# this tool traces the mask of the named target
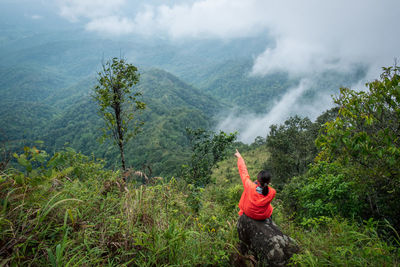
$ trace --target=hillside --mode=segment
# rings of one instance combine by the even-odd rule
[[[210,96],[186,84],[171,74],[160,70],[150,70],[142,74],[137,89],[143,93],[143,101],[148,105],[139,118],[145,122],[141,133],[128,144],[126,153],[127,165],[136,168],[141,168],[146,165],[151,167],[155,175],[175,175],[188,156],[187,142],[185,132],[185,127],[196,128],[210,128],[213,124],[213,115],[224,106]],[[101,135],[102,120],[96,113],[97,107],[88,95],[90,88],[81,88],[87,92],[84,96],[71,99],[70,105],[46,125],[41,132],[36,133],[35,138],[43,140],[50,152],[66,145],[86,154],[94,153],[95,156],[106,159],[109,166],[119,166],[118,154],[116,148],[110,143],[99,144],[97,140]]]
[[[203,73],[200,79],[196,80],[194,84],[201,89],[214,95],[224,101],[235,107],[236,111],[250,113],[261,114],[270,111],[274,105],[281,99],[283,95],[292,89],[298,87],[301,79],[295,76],[291,77],[286,72],[275,73],[263,76],[251,74],[253,61],[249,59],[236,59],[234,60],[227,60],[222,63],[208,68],[207,72]],[[307,78],[310,82],[306,91],[302,93],[296,103],[297,105],[305,107],[319,101],[322,96],[330,95],[336,93],[337,88],[349,86],[358,81],[365,76],[366,70],[364,66],[355,66],[353,70],[346,72],[331,70],[321,73],[316,73],[311,77]]]
[[[20,171],[12,169],[0,173],[1,216],[2,220],[0,235],[0,255],[6,263],[21,265],[79,266],[83,265],[134,266],[154,265],[177,266],[191,265],[250,266],[257,264],[252,256],[238,254],[237,219],[237,207],[243,188],[238,175],[233,156],[220,164],[223,169],[230,168],[232,172],[230,178],[216,171],[217,181],[198,191],[180,179],[162,180],[153,180],[150,184],[137,186],[123,181],[119,171],[106,170],[101,162],[68,149],[59,151],[47,162],[46,152],[27,148],[23,154],[29,162],[35,165],[35,169]],[[273,218],[283,231],[293,238],[301,248],[301,252],[292,258],[292,263],[302,266],[316,265],[351,266],[395,266],[399,265],[398,249],[382,240],[377,233],[378,226],[371,220],[362,225],[337,217],[318,217],[306,220],[299,224],[289,219],[293,215],[286,213],[279,191],[274,204]],[[243,154],[252,177],[268,155],[265,145],[248,149]],[[199,211],[194,210],[190,199],[193,195],[200,202]]]

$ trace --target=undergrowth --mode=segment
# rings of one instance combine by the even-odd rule
[[[294,255],[291,259],[290,266],[400,266],[400,246],[398,234],[390,224],[386,223],[382,224],[373,220],[365,221],[361,223],[354,220],[350,220],[339,217],[330,217],[322,216],[309,219],[303,219],[301,223],[296,223],[283,212],[283,203],[278,200],[275,204],[274,218],[283,231],[294,239],[300,247],[300,253]],[[391,238],[383,239],[382,233]]]
[[[42,164],[29,155],[25,157],[31,166],[37,166],[24,171],[9,169],[1,174],[0,187],[0,248],[1,265],[10,266],[156,266],[169,265],[182,266],[197,265],[229,265],[231,256],[234,252],[237,241],[234,211],[230,214],[226,212],[219,213],[222,204],[215,202],[211,205],[209,201],[196,212],[187,204],[187,185],[174,179],[149,186],[126,184],[121,178],[120,173],[104,170],[101,163],[70,151],[65,151],[57,155],[72,157],[68,167],[61,164],[54,166],[49,165],[54,159]],[[30,176],[35,169],[34,180]]]
[[[236,228],[238,204],[242,191],[242,185],[237,174],[227,178],[222,172],[217,178],[217,182],[204,188],[195,188],[178,179],[160,180],[148,185],[138,185],[123,182],[121,173],[104,169],[104,163],[69,150],[58,152],[50,160],[45,152],[27,147],[22,155],[14,155],[25,169],[21,170],[10,168],[0,174],[0,266],[197,266],[232,266],[240,255],[236,249],[238,241]],[[377,233],[378,225],[371,220],[362,225],[338,218],[323,217],[306,220],[297,225],[284,213],[281,200],[277,199],[273,203],[275,207],[273,218],[286,234],[294,238],[301,248],[301,252],[292,258],[292,264],[297,266],[399,266],[399,250],[394,241],[390,244],[382,240]],[[249,259],[246,266],[253,266]]]

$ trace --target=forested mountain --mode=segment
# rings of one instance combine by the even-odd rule
[[[8,140],[15,149],[36,140],[43,140],[45,149],[51,152],[65,146],[70,146],[84,153],[107,159],[108,166],[118,165],[118,153],[111,143],[98,144],[102,122],[96,113],[96,107],[88,95],[96,82],[95,73],[100,69],[102,62],[111,56],[120,55],[139,67],[142,74],[138,88],[143,94],[143,100],[148,106],[141,116],[145,123],[142,133],[128,144],[127,164],[136,168],[142,168],[145,164],[151,166],[155,174],[175,174],[188,155],[188,144],[184,133],[186,127],[213,129],[216,123],[218,113],[233,106],[230,100],[210,90],[198,89],[187,84],[195,85],[209,76],[209,71],[227,60],[244,59],[261,52],[264,47],[265,37],[256,37],[225,42],[213,40],[198,42],[191,41],[181,42],[173,42],[157,38],[148,39],[144,38],[107,39],[71,28],[62,28],[58,31],[47,29],[41,32],[28,31],[17,24],[10,24],[0,29],[4,33],[0,48],[0,92],[2,96],[0,100],[2,115],[0,119],[1,140]],[[174,75],[161,70],[153,69],[157,67],[173,71]]]
[[[122,54],[143,72],[138,89],[143,92],[143,101],[149,106],[141,116],[146,123],[141,134],[128,145],[127,164],[139,168],[145,165],[151,165],[155,174],[169,174],[176,173],[188,152],[184,132],[185,127],[213,129],[220,119],[218,115],[231,109],[248,112],[261,113],[267,111],[291,88],[298,85],[299,80],[282,73],[261,77],[250,75],[252,64],[251,56],[262,51],[260,37],[226,42],[211,41],[195,42],[173,42],[157,39],[140,39],[116,40],[104,39],[74,30],[56,32],[23,34],[4,40],[0,53],[3,59],[0,65],[1,121],[2,139],[15,143],[15,149],[23,143],[28,144],[35,140],[43,140],[47,149],[54,151],[65,145],[87,154],[94,153],[96,157],[106,158],[109,166],[115,166],[119,160],[116,151],[112,144],[98,144],[101,122],[96,113],[96,107],[89,97],[90,91],[96,83],[95,73],[100,69],[101,64],[109,55]],[[362,67],[351,74],[331,73],[317,77],[318,85],[306,92],[298,101],[311,102],[322,92],[331,92],[340,85],[349,84],[363,75]],[[174,72],[175,76],[164,71],[153,69],[160,67]]]
[[[252,74],[253,61],[249,58],[247,59],[231,59],[210,68],[203,74],[202,79],[196,82],[196,86],[212,94],[236,107],[238,111],[261,113],[271,110],[275,102],[278,101],[284,94],[295,87],[299,86],[300,77],[291,77],[285,72],[279,72],[272,74],[262,76]],[[318,73],[307,79],[312,81],[305,93],[299,97],[298,102],[304,105],[311,104],[322,95],[334,94],[340,86],[349,86],[364,77],[366,71],[365,66],[356,66],[351,71],[345,72],[334,70]]]
[[[187,157],[188,147],[184,132],[185,127],[215,129],[222,116],[233,110],[245,113],[261,114],[267,112],[289,91],[300,84],[300,78],[290,76],[284,72],[263,76],[251,74],[254,57],[264,51],[265,47],[275,45],[267,33],[248,37],[221,41],[213,39],[195,40],[170,40],[160,37],[146,37],[134,35],[122,38],[118,37],[108,38],[87,32],[58,20],[51,26],[42,21],[33,21],[29,27],[24,27],[30,19],[14,20],[11,13],[5,15],[8,19],[1,23],[0,61],[0,103],[2,115],[0,119],[1,140],[8,140],[15,149],[36,140],[43,140],[47,151],[55,151],[64,146],[70,146],[84,153],[107,159],[107,167],[115,166],[119,163],[115,147],[110,143],[98,144],[102,123],[96,112],[96,106],[89,97],[90,91],[96,83],[95,75],[104,61],[111,57],[120,55],[139,68],[142,73],[138,90],[143,91],[143,100],[148,107],[140,116],[146,122],[142,132],[128,144],[127,161],[130,166],[141,168],[145,165],[151,165],[155,174],[174,174]],[[352,84],[365,74],[363,67],[357,67],[346,73],[332,71],[314,76],[312,85],[299,97],[298,102],[306,105],[318,99],[320,95],[333,93],[339,86]]]
[[[176,174],[180,167],[188,157],[188,146],[184,128],[210,128],[213,124],[213,116],[224,107],[214,98],[183,82],[171,74],[161,70],[154,69],[142,73],[137,89],[144,95],[142,99],[147,105],[147,109],[138,117],[145,122],[142,132],[127,146],[127,165],[141,168],[145,165],[151,167],[154,175]],[[48,91],[46,96],[31,98],[28,93],[22,93],[20,101],[12,101],[4,97],[2,105],[2,125],[10,125],[2,130],[9,140],[22,144],[21,138],[28,144],[35,140],[43,140],[46,151],[54,151],[65,146],[71,147],[86,154],[93,154],[97,157],[106,159],[109,166],[118,166],[119,157],[115,146],[111,143],[100,144],[98,141],[102,134],[103,121],[96,113],[97,107],[90,95],[90,91],[96,81],[94,77],[59,91],[55,86],[53,91]],[[17,80],[23,84],[23,79],[33,79],[30,75]],[[38,77],[39,84],[47,76]],[[30,88],[36,84],[30,84]]]

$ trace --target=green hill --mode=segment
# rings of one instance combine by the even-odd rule
[[[228,60],[210,67],[194,82],[197,87],[212,94],[223,101],[229,103],[241,112],[249,112],[259,114],[267,112],[272,109],[275,102],[291,89],[299,85],[300,78],[296,77],[290,77],[286,72],[274,73],[262,76],[251,74],[253,62],[250,58],[244,59],[240,59]],[[355,66],[353,70],[348,72],[344,72],[331,70],[323,73],[317,73],[308,80],[313,81],[308,86],[307,91],[303,93],[296,103],[302,106],[306,106],[324,96],[336,93],[337,89],[342,86],[349,86],[358,81],[365,76],[366,70],[364,66]]]
[[[143,93],[143,100],[147,105],[146,110],[139,116],[145,123],[141,132],[127,145],[126,151],[127,165],[136,168],[141,168],[145,165],[150,166],[155,175],[175,174],[188,157],[188,145],[185,134],[185,127],[196,128],[210,128],[214,123],[212,116],[216,114],[223,106],[212,97],[186,84],[171,74],[161,70],[150,70],[142,74],[137,89]],[[52,151],[65,145],[70,146],[86,154],[94,153],[97,157],[106,158],[110,166],[115,164],[119,166],[118,154],[116,148],[110,143],[99,144],[97,140],[101,135],[102,120],[97,116],[95,104],[88,95],[90,88],[86,88],[87,93],[83,96],[71,98],[69,106],[46,125],[42,132],[36,134],[36,138],[45,141],[46,146]]]

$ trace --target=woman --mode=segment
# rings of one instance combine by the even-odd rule
[[[239,204],[240,212],[239,210],[239,215],[246,214],[247,216],[256,220],[264,220],[271,217],[273,210],[273,208],[270,203],[274,198],[277,192],[273,188],[268,186],[271,180],[271,176],[269,172],[263,170],[258,174],[256,182],[252,182],[248,173],[244,160],[237,149],[235,155],[238,159],[237,163],[239,171],[240,176],[243,183],[244,189]]]

